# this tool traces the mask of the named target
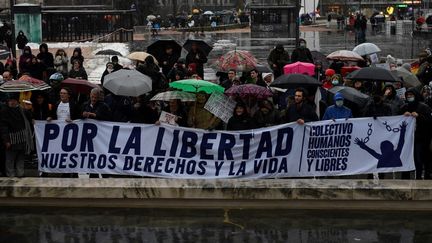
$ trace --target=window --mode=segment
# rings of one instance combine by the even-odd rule
[[[257,9],[252,12],[252,20],[254,23],[261,24],[280,24],[281,22],[281,11],[279,10],[265,10]]]

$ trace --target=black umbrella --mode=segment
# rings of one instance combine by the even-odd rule
[[[176,56],[180,57],[181,55],[182,47],[175,40],[169,39],[162,39],[154,42],[150,45],[147,48],[147,53],[149,53],[153,55],[159,62],[165,54],[165,49],[166,51],[167,47],[172,47],[173,51],[173,55]]]
[[[395,82],[400,81],[400,79],[388,70],[382,68],[372,67],[366,67],[352,72],[346,76],[346,79],[364,81],[376,81],[391,82]]]
[[[257,63],[256,68],[259,73],[272,73],[273,71],[267,66],[263,64],[258,64]]]
[[[346,86],[335,86],[329,90],[330,93],[335,94],[338,92],[342,94],[344,98],[345,99],[354,103],[362,107],[366,105],[368,101],[369,97],[369,96],[361,92],[354,88]]]
[[[275,79],[273,83],[270,86],[286,89],[292,88],[303,87],[312,87],[321,86],[321,82],[320,82],[316,79],[313,77],[307,75],[301,74],[284,74]]]
[[[210,53],[213,48],[208,44],[205,41],[201,40],[191,39],[189,39],[184,43],[183,48],[189,52],[191,51],[192,45],[194,43],[196,43],[201,50],[207,55]]]
[[[320,52],[318,51],[311,51],[312,56],[315,64],[316,64],[317,61],[320,61],[322,64],[323,70],[324,70],[328,69],[330,64],[326,56]]]
[[[107,50],[102,50],[97,52],[96,55],[104,55],[117,56],[121,56],[123,55],[119,52],[111,49],[105,49]]]

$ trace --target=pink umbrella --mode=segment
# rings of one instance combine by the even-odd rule
[[[315,65],[311,63],[300,62],[296,62],[294,63],[285,65],[284,68],[284,74],[295,74],[293,73],[302,74],[306,74],[312,76],[314,75],[315,71]]]

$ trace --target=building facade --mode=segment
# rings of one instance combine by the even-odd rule
[[[365,0],[320,0],[318,7],[320,10],[321,15],[327,15],[328,13],[332,13],[347,14],[360,11],[366,14],[366,15],[371,14],[375,11],[382,12],[385,14],[390,14],[401,15],[405,14],[411,10],[413,7],[416,13],[419,11],[423,12],[427,12],[431,5],[432,0]]]
[[[297,20],[299,15],[300,3],[296,0],[252,0],[249,4],[251,20],[251,33],[253,37],[262,38],[274,38],[283,37],[295,39],[298,38],[298,29]]]

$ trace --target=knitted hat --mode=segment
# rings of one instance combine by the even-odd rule
[[[327,69],[325,72],[325,75],[328,76],[333,76],[335,74],[335,70],[331,69]]]

